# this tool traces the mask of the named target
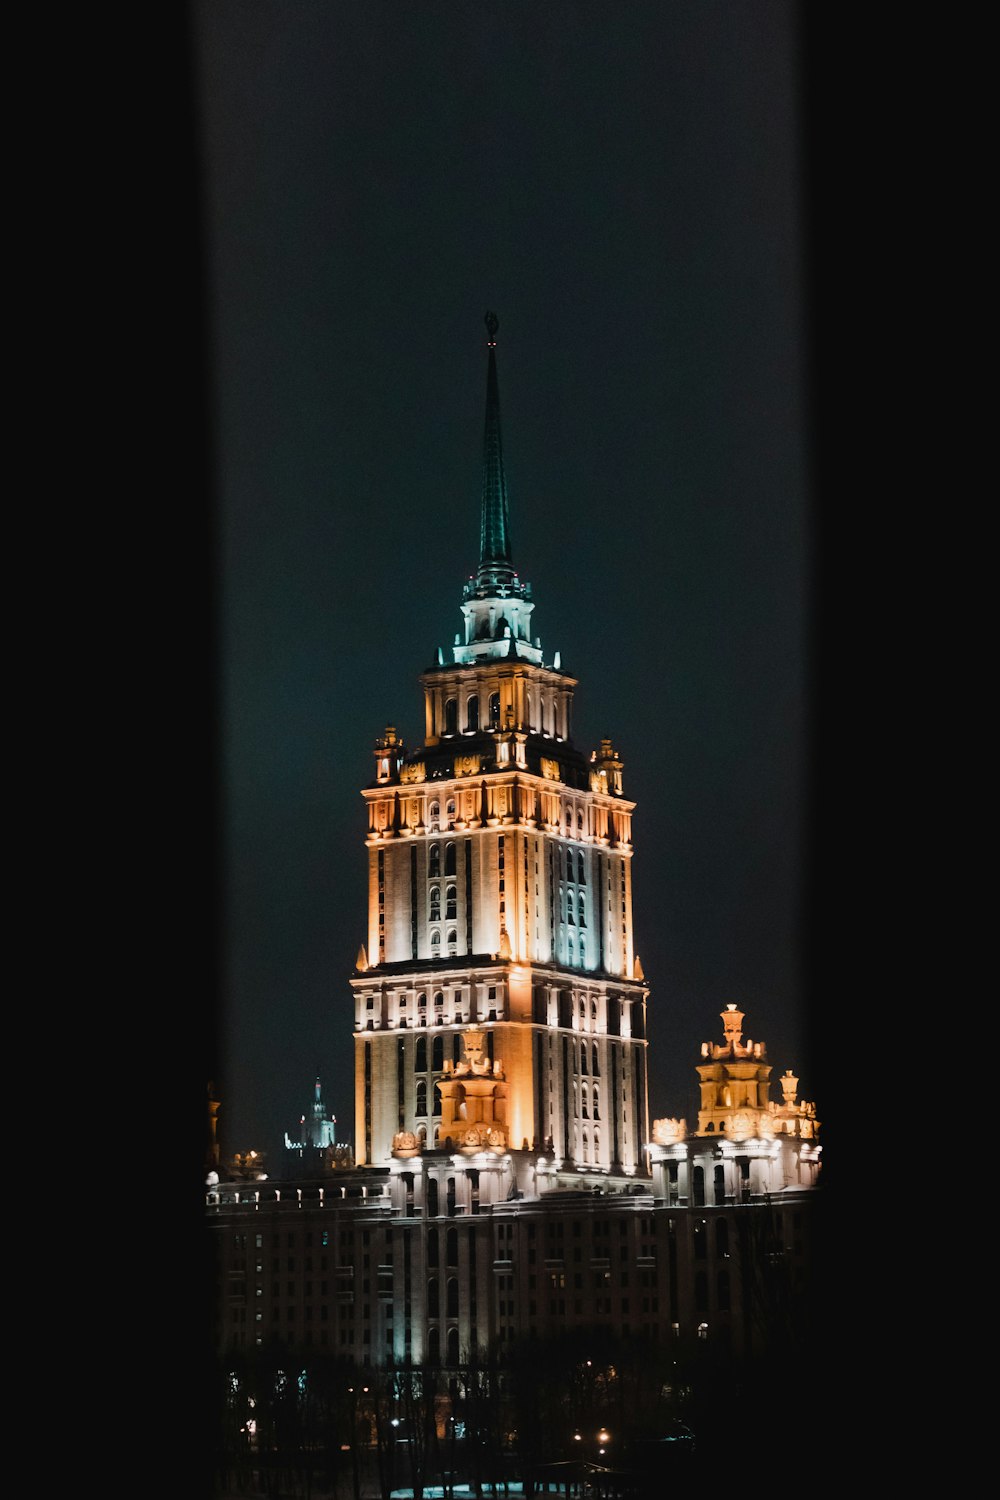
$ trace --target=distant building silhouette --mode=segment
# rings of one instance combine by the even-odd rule
[[[327,1116],[321,1093],[321,1081],[317,1076],[314,1086],[314,1095],[308,1112],[302,1115],[293,1133],[286,1132],[284,1138],[286,1152],[304,1164],[321,1165],[327,1158],[328,1148],[336,1145],[336,1116]]]

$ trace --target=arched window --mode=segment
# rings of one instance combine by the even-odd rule
[[[438,1197],[438,1184],[436,1179],[432,1178],[428,1181],[427,1190],[427,1209],[429,1217],[437,1217],[439,1208]]]
[[[456,875],[456,847],[454,842],[449,842],[446,847],[445,866],[445,875]],[[450,811],[449,816],[453,815],[454,809],[454,803],[449,804]]]
[[[725,1198],[725,1168],[721,1165],[715,1166],[713,1177],[714,1199],[715,1203],[720,1204],[724,1202]]]
[[[439,1034],[433,1038],[432,1047],[432,1071],[443,1071],[443,1036]]]
[[[566,880],[573,880],[573,853],[572,849],[566,849]]]
[[[490,695],[489,705],[490,725],[493,729],[499,727],[500,721],[500,693],[495,693]]]
[[[422,993],[418,998],[418,1008],[424,1010],[426,1009],[427,1003],[427,998],[426,993]]]
[[[449,1317],[458,1317],[458,1280],[454,1277],[449,1277],[447,1283],[446,1315]]]
[[[453,885],[448,885],[446,892],[446,902],[445,919],[453,921],[457,919],[457,898],[456,887]]]
[[[433,1114],[435,1118],[440,1117],[442,1112],[442,1103],[440,1090],[436,1082],[433,1087]],[[435,1143],[437,1140],[438,1132],[436,1129],[435,1134]]]
[[[577,811],[577,826],[578,830],[583,830],[583,816],[582,811]]]
[[[477,730],[479,726],[479,701],[477,696],[470,696],[467,701],[467,728],[471,731]]]
[[[574,938],[571,935],[567,940],[567,965],[573,968],[576,964],[576,954]]]
[[[446,701],[445,708],[445,722],[444,733],[447,735],[452,735],[456,733],[457,727],[457,720],[458,704],[456,699],[451,698]]]
[[[447,1336],[447,1360],[448,1366],[452,1368],[457,1367],[459,1360],[459,1332],[457,1327],[452,1326],[448,1329]]]
[[[599,1164],[600,1160],[600,1134],[599,1130],[595,1128],[594,1133],[594,1160],[595,1164]],[[596,1117],[596,1108],[595,1110],[595,1119]]]
[[[440,1340],[438,1328],[435,1326],[430,1329],[428,1335],[428,1363],[431,1365],[436,1365],[440,1363]]]
[[[580,1070],[583,1075],[588,1074],[588,1066],[587,1045],[584,1041],[581,1045],[581,1053]]]
[[[449,930],[447,937],[448,951],[449,955],[455,955],[457,952],[457,935],[455,930]]]
[[[592,1045],[592,1073],[594,1077],[600,1077],[598,1046],[595,1041]]]
[[[440,876],[440,846],[436,844],[429,845],[428,856],[428,878],[436,878]]]
[[[591,1019],[596,1022],[598,1013],[596,1000],[591,1000]]]
[[[597,1085],[593,1085],[593,1117],[595,1121],[600,1119],[599,1100],[599,1089]]]
[[[426,1083],[423,1079],[417,1082],[416,1091],[416,1114],[419,1116],[426,1115],[427,1111],[427,1102]]]
[[[440,933],[435,930],[431,935],[431,939],[432,957],[437,957],[440,946]]]
[[[429,827],[431,831],[436,831],[439,825],[440,811],[440,804],[436,801],[432,801],[429,807],[428,812]]]
[[[439,921],[441,917],[440,900],[440,889],[436,886],[430,887],[429,898],[429,921]]]
[[[431,1277],[428,1282],[428,1316],[436,1318],[440,1315],[438,1287],[438,1281],[436,1277]]]
[[[577,860],[577,878],[579,884],[585,884],[585,878],[584,857],[582,851],[579,850]]]
[[[585,1164],[589,1162],[589,1146],[587,1133],[583,1131],[582,1138],[582,1160]]]
[[[454,1267],[458,1265],[458,1236],[456,1228],[449,1228],[447,1232],[446,1244],[447,1266]]]
[[[578,897],[578,925],[582,928],[586,928],[586,901],[584,893],[580,893]]]
[[[704,1168],[700,1166],[695,1166],[693,1176],[693,1182],[694,1202],[695,1206],[705,1206],[705,1193]]]
[[[449,799],[446,808],[446,815],[449,826],[454,819],[456,808],[455,800]],[[454,873],[454,867],[448,871],[446,859],[446,873]],[[453,845],[448,847],[453,849]]]
[[[428,1260],[429,1264],[436,1267],[439,1259],[439,1242],[438,1231],[436,1227],[431,1227],[428,1232]]]
[[[427,1072],[427,1040],[425,1036],[417,1037],[415,1055],[415,1071],[420,1072]]]
[[[583,1085],[581,1092],[581,1117],[584,1119],[589,1119],[589,1090],[587,1085]]]

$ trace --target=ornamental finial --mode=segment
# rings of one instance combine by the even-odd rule
[[[496,333],[499,326],[498,318],[494,312],[488,311],[485,317],[485,323],[489,336],[489,341],[491,344],[495,343]]]

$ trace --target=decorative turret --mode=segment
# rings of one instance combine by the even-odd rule
[[[622,776],[623,762],[609,739],[604,737],[600,742],[600,750],[591,752],[590,786],[593,791],[608,795],[622,795],[623,789]]]
[[[799,1079],[788,1070],[780,1080],[783,1098],[780,1105],[769,1098],[769,1083],[771,1070],[763,1042],[742,1041],[743,1012],[731,1003],[721,1014],[725,1038],[722,1044],[706,1042],[702,1044],[702,1055],[707,1061],[698,1067],[701,1084],[701,1107],[698,1117],[698,1135],[722,1134],[735,1141],[787,1135],[815,1138],[818,1130],[814,1103],[795,1103]]]
[[[702,1043],[702,1056],[711,1060],[698,1067],[701,1084],[701,1107],[698,1117],[698,1135],[723,1133],[732,1139],[745,1139],[774,1133],[768,1109],[768,1092],[771,1067],[766,1060],[766,1048],[748,1038],[745,1045],[741,1042],[744,1014],[734,1005],[728,1005],[721,1015],[724,1032],[724,1043]]]
[[[396,779],[405,755],[405,747],[394,726],[388,724],[383,735],[377,738],[373,752],[376,760],[376,781],[381,784]]]

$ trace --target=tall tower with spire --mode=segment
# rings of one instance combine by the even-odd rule
[[[488,313],[486,410],[478,570],[465,581],[460,607],[463,623],[447,663],[444,652],[420,676],[424,697],[424,742],[408,748],[393,725],[375,742],[375,779],[364,791],[368,814],[369,918],[354,977],[356,1072],[355,1156],[359,1164],[452,1162],[459,1156],[509,1167],[510,1192],[586,1179],[644,1176],[648,1121],[646,1059],[646,987],[632,939],[632,804],[623,795],[622,762],[608,738],[587,756],[572,741],[573,678],[533,633],[531,586],[515,571],[501,435],[495,313]]]

